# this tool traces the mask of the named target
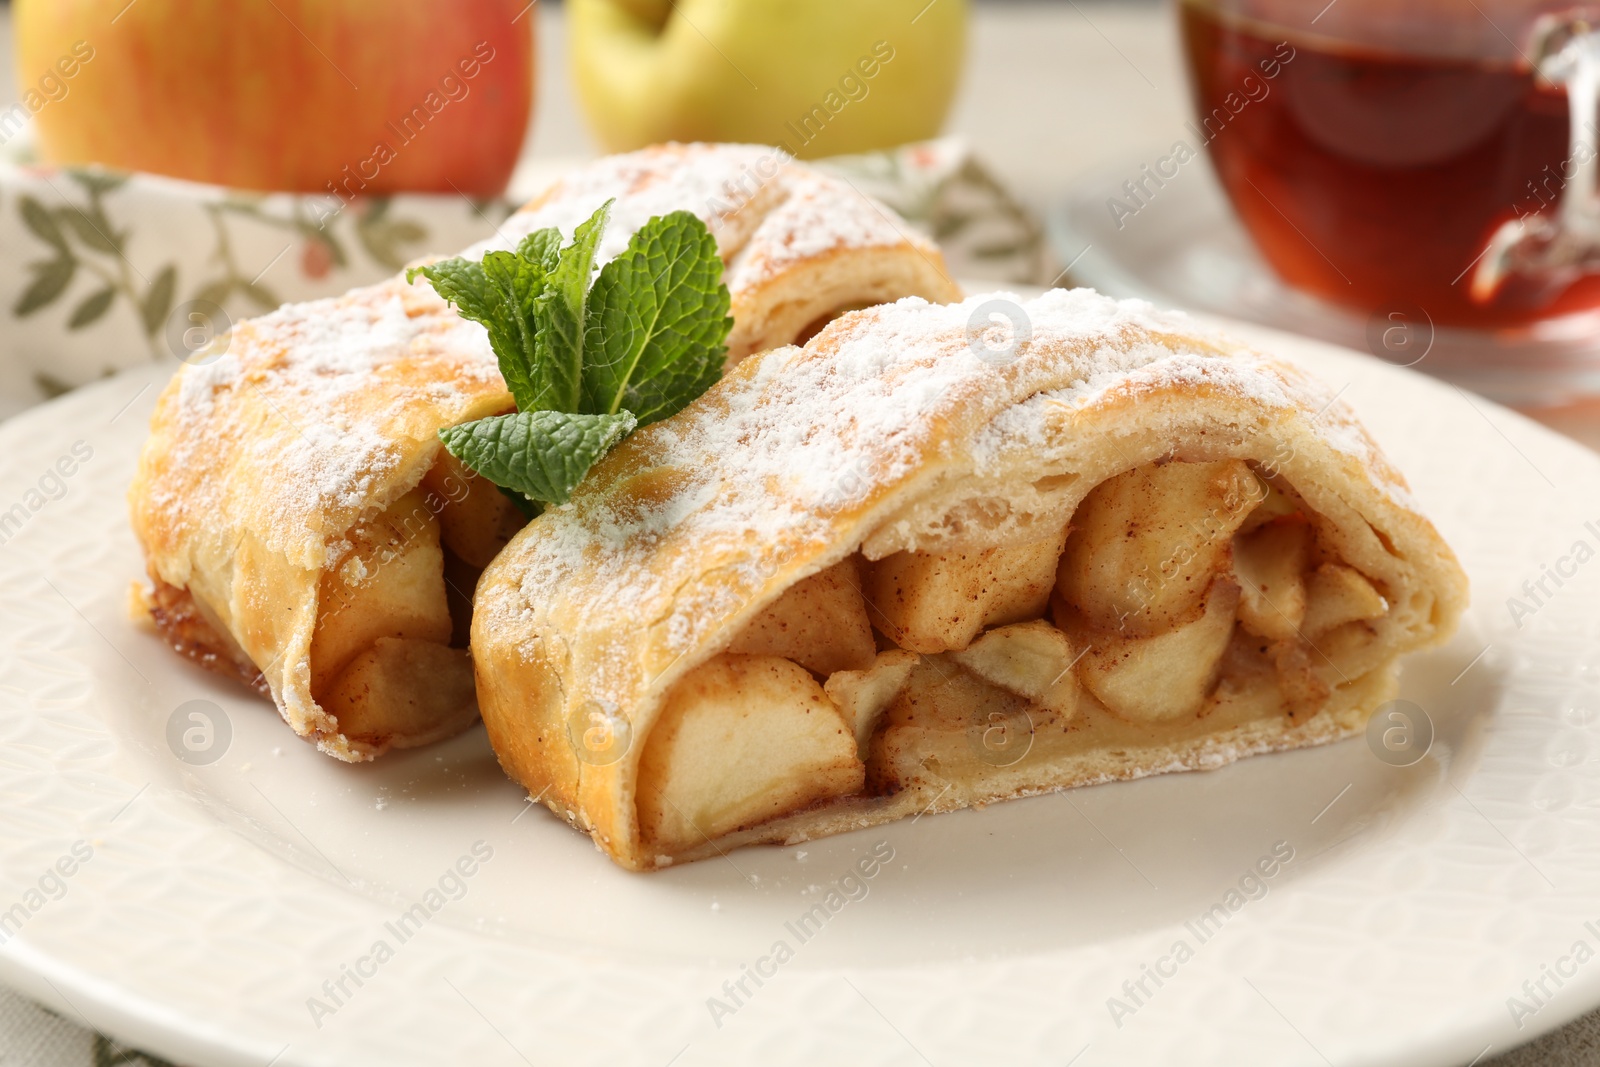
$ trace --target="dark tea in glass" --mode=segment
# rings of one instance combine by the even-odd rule
[[[1421,307],[1436,324],[1484,327],[1515,325],[1600,305],[1600,274],[1589,272],[1598,257],[1572,225],[1593,198],[1593,71],[1588,66],[1563,82],[1539,58],[1558,47],[1577,57],[1592,14],[1569,4],[1497,0],[1180,0],[1181,27],[1200,131],[1221,184],[1263,256],[1287,282],[1332,302],[1369,314],[1400,306]],[[1574,122],[1568,90],[1587,94],[1587,132]]]

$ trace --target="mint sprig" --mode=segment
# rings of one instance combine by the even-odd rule
[[[499,486],[511,489],[533,500],[555,503],[565,502],[590,467],[638,424],[630,412],[615,414],[575,414],[541,409],[491,417],[441,430],[441,437],[447,449],[467,465]]]
[[[715,241],[702,221],[686,210],[652,218],[633,235],[625,251],[594,274],[594,258],[614,202],[608,201],[574,232],[573,242],[563,246],[557,229],[541,229],[524,238],[514,251],[487,252],[479,263],[457,257],[407,271],[408,282],[421,275],[464,316],[484,326],[518,411],[440,430],[443,446],[467,466],[503,488],[537,503],[564,504],[592,466],[634,428],[672,415],[694,400],[720,377],[726,353],[730,302]]]

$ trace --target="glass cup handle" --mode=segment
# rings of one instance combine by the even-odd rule
[[[1597,143],[1597,110],[1600,106],[1600,31],[1587,16],[1544,16],[1536,23],[1529,43],[1539,76],[1566,89],[1569,111],[1568,155],[1561,167],[1563,183],[1558,210],[1509,220],[1498,227],[1475,266],[1470,291],[1476,303],[1491,303],[1506,280],[1515,275],[1536,279],[1554,295],[1583,274],[1600,273],[1600,147]]]

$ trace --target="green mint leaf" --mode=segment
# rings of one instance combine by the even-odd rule
[[[490,252],[478,264],[459,257],[407,270],[408,283],[418,275],[425,276],[439,294],[465,317],[485,326],[501,372],[519,408],[535,408],[543,391],[534,364],[534,337],[530,311],[532,303],[544,286],[545,275],[541,265],[510,252]]]
[[[520,410],[535,410],[554,407],[556,383],[552,381],[549,367],[542,364],[537,355],[537,337],[532,313],[535,302],[547,285],[547,276],[541,261],[524,257],[517,252],[493,251],[483,256],[482,267],[490,286],[501,295],[501,330],[507,339],[505,352],[494,344],[494,330],[490,329],[491,339],[501,370]]]
[[[590,218],[576,227],[573,243],[560,251],[556,263],[551,268],[549,274],[549,290],[564,302],[581,322],[592,278],[596,251],[609,220],[614,199],[608,199]]]
[[[410,282],[420,273],[465,317],[484,325],[519,411],[441,430],[439,436],[450,453],[500,487],[526,514],[536,514],[540,503],[564,504],[592,466],[638,425],[669,416],[696,398],[722,375],[730,302],[715,241],[698,217],[682,211],[651,219],[629,242],[626,252],[603,267],[591,288],[596,252],[614,204],[609,200],[575,230],[573,242],[563,248],[559,231],[550,227],[527,235],[513,252],[489,252],[476,264],[458,258],[407,271]]]
[[[553,261],[544,290],[534,302],[533,313],[536,341],[536,359],[551,381],[551,395],[546,406],[555,410],[580,411],[587,294],[593,274],[595,252],[608,221],[613,200],[609,200],[587,220],[576,228],[573,244],[550,254]],[[559,232],[549,231],[556,234],[555,244],[559,246]]]
[[[703,222],[685,210],[651,219],[631,238],[626,251],[603,267],[589,295],[583,366],[583,410],[599,413],[634,411],[641,425],[672,415],[718,381],[724,368],[730,301],[715,240]]]
[[[416,277],[420,275],[426,278],[441,298],[457,308],[463,316],[481,322],[495,310],[491,306],[481,265],[459,257],[455,257],[416,267],[409,267],[405,273],[408,284],[414,284]]]
[[[559,230],[553,227],[548,227],[530,233],[519,242],[516,252],[518,256],[535,261],[541,265],[547,273],[556,267],[561,244],[561,235]]]
[[[553,504],[564,504],[590,468],[637,425],[637,419],[627,411],[610,414],[578,414],[541,410],[491,417],[441,430],[439,435],[447,450],[475,471],[502,487],[511,489],[531,499]]]

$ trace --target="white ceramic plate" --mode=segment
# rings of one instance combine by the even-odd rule
[[[1600,563],[1584,562],[1518,628],[1506,598],[1583,542],[1599,547],[1600,458],[1514,415],[1432,381],[1332,348],[1240,328],[1320,373],[1367,419],[1472,573],[1476,607],[1455,643],[1409,663],[1402,694],[1429,714],[1437,734],[1428,757],[1405,769],[1384,763],[1362,741],[901,823],[793,848],[751,850],[645,877],[622,872],[502,777],[480,729],[439,747],[346,767],[294,739],[265,703],[180,661],[125,620],[127,589],[142,567],[124,516],[124,494],[161,373],[129,371],[0,425],[0,925],[0,979],[131,1044],[195,1064],[608,1064],[1213,1064],[1462,1064],[1545,1031],[1600,1003],[1600,805]],[[846,879],[860,857],[894,853],[869,882]],[[1259,882],[1250,874],[1274,849],[1293,858]],[[214,707],[212,739],[189,713]],[[1529,1004],[1519,1030],[1507,1001],[1516,995]],[[1203,943],[1197,917],[1221,904]],[[414,933],[399,918],[421,901]]]

